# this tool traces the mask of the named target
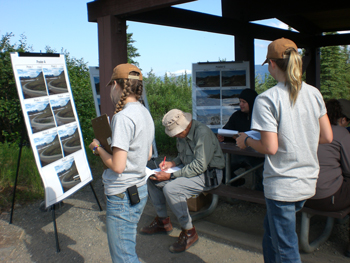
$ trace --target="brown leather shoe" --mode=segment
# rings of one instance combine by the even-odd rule
[[[162,218],[161,218],[157,216],[150,225],[145,227],[141,228],[140,232],[144,234],[148,234],[163,233],[172,231],[173,228],[171,223],[170,221],[170,217]]]
[[[196,232],[195,227],[191,228],[193,229],[186,230],[182,230],[182,231],[177,239],[179,240],[169,247],[169,250],[174,253],[182,252],[186,250],[197,241],[198,241],[198,236]]]

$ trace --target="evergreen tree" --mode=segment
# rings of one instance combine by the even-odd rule
[[[135,47],[134,47],[133,43],[136,42],[133,38],[132,39],[133,33],[127,33],[127,49],[128,63],[136,65],[138,68],[139,64],[138,62],[134,60],[135,58],[140,56],[141,55],[137,52],[137,48]],[[128,26],[127,27],[128,29]]]
[[[344,98],[348,97],[349,91],[349,82],[347,81],[348,77],[346,73],[347,63],[348,58],[346,52],[344,48],[340,46],[329,46],[321,48],[321,68],[320,66],[321,73],[321,92],[325,100],[335,98],[335,99]],[[326,33],[329,34],[336,34],[334,33]]]

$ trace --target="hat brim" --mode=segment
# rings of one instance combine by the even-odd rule
[[[179,126],[171,130],[167,130],[165,127],[165,132],[169,137],[173,137],[184,131],[187,127],[188,125],[192,120],[192,115],[193,114],[184,112],[184,116],[187,122],[186,126],[185,127],[181,126]]]

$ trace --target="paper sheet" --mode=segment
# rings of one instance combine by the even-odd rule
[[[151,170],[150,168],[146,167],[146,179],[147,181],[148,177],[154,174],[156,173],[154,172],[159,172],[162,170],[159,168]],[[168,173],[172,173],[181,169],[180,167],[174,167],[170,168],[164,171],[164,172]]]
[[[232,137],[233,135],[237,135],[239,132],[235,130],[222,129],[218,129],[218,134],[225,137]],[[259,131],[251,130],[249,131],[243,132],[245,133],[252,138],[256,140],[260,140],[261,138],[261,136]]]

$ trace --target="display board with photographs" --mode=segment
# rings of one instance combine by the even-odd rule
[[[250,88],[249,67],[249,62],[210,62],[206,63],[196,63],[192,65],[192,104],[193,118],[207,125],[215,133],[226,124],[230,116],[237,110],[239,110],[239,95],[243,89]]]
[[[100,100],[100,86],[99,71],[99,67],[89,67],[90,79],[92,90],[94,101],[95,108],[96,112],[96,116],[100,116],[101,115]]]
[[[11,53],[11,60],[18,93],[27,130],[38,169],[45,187],[45,195],[46,207],[54,204],[62,200],[72,194],[92,180],[92,175],[87,160],[77,113],[73,99],[68,76],[64,55],[60,54],[12,53]]]
[[[89,67],[91,85],[93,94],[96,112],[96,115],[99,116],[101,115],[100,98],[100,86],[99,71],[99,67]],[[143,101],[144,106],[149,110],[149,106],[148,104],[147,97],[145,89],[146,85],[143,83],[142,101]],[[152,158],[158,158],[158,154],[156,145],[156,141],[154,140],[152,144]],[[143,82],[145,82],[144,78]]]

